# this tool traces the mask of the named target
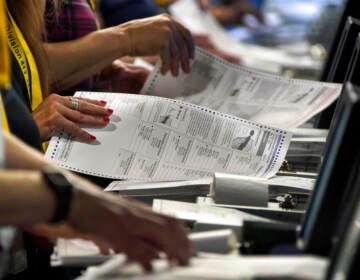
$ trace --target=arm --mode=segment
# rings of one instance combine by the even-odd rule
[[[40,153],[27,146],[12,135],[4,134],[6,151],[6,167],[27,169],[28,170],[6,171],[0,172],[1,187],[0,192],[0,224],[6,224],[15,225],[33,233],[52,239],[60,237],[69,238],[82,238],[94,241],[104,251],[111,248],[116,252],[124,252],[132,260],[140,262],[146,270],[151,270],[151,260],[157,258],[160,252],[164,252],[170,260],[186,265],[191,254],[191,247],[184,230],[177,220],[154,213],[149,207],[133,201],[105,193],[95,185],[69,172],[63,171],[71,181],[74,187],[74,194],[67,219],[58,224],[48,224],[56,205],[54,194],[47,188],[46,183],[38,169],[47,165],[53,165],[42,157]]]
[[[20,225],[37,223],[50,220],[52,211],[55,204],[55,200],[50,190],[46,188],[39,172],[20,170],[15,171],[15,170],[10,171],[0,170],[0,177],[1,184],[0,193],[0,224],[10,224],[18,226]]]
[[[128,55],[133,56],[159,55],[162,60],[162,72],[165,73],[169,70],[176,76],[180,67],[186,72],[190,72],[189,60],[194,54],[194,45],[192,37],[189,31],[174,19],[167,15],[158,15],[158,16],[131,21],[121,25],[93,32],[79,39],[60,43],[45,43],[44,45],[48,58],[51,71],[52,83],[62,88],[69,87],[98,72],[117,58]]]

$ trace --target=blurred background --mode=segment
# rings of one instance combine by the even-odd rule
[[[248,0],[257,7],[264,17],[264,24],[260,25],[254,18],[245,18],[244,21],[245,26],[227,26],[227,29],[232,36],[237,39],[244,42],[254,43],[267,46],[273,46],[306,41],[307,40],[312,44],[321,44],[326,50],[330,48],[333,37],[341,16],[344,5],[344,0]],[[334,32],[328,32],[332,29]]]

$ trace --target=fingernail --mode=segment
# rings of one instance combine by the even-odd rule
[[[101,103],[105,105],[105,104],[108,102],[104,100],[100,100],[100,104]]]
[[[110,118],[108,117],[103,117],[103,121],[108,122],[110,121]]]
[[[113,113],[113,109],[108,108],[107,111],[108,113],[112,114]]]
[[[90,135],[90,140],[92,141],[96,140],[96,137],[92,135]]]

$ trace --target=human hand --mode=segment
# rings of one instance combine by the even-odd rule
[[[209,7],[208,0],[197,0],[198,5],[204,10],[207,10]]]
[[[219,22],[225,25],[234,24],[239,24],[243,22],[243,17],[247,14],[253,15],[260,23],[264,23],[264,18],[260,11],[253,5],[246,0],[239,1],[235,1],[234,3],[227,5],[212,6],[210,9],[211,12]]]
[[[132,56],[142,56],[159,55],[162,61],[161,73],[165,74],[169,69],[174,76],[178,75],[180,66],[186,74],[190,72],[190,64],[189,60],[194,57],[194,42],[190,31],[183,26],[173,18],[166,14],[156,16],[132,21],[118,26],[120,32],[126,37],[125,41],[129,43],[128,54]]]
[[[89,192],[83,189],[76,189],[69,217],[65,222],[58,225],[38,225],[25,229],[32,233],[52,239],[59,238],[80,238],[92,241],[98,245],[102,253],[107,253],[110,248],[117,253],[123,252],[128,256],[129,260],[138,262],[148,271],[152,270],[151,263],[152,260],[158,258],[161,252],[165,253],[168,259],[181,265],[186,265],[192,253],[191,246],[183,227],[177,220],[156,213],[146,206],[140,203],[98,191]],[[86,182],[82,185],[85,187],[90,183]]]
[[[104,79],[110,82],[111,86],[111,92],[135,93],[139,93],[145,82],[150,73],[150,71],[146,68],[129,63],[122,62],[121,60],[116,60],[108,69],[101,74],[101,79]]]
[[[76,98],[69,96],[62,96],[55,94],[51,94],[34,110],[32,114],[39,128],[41,138],[45,141],[49,139],[59,131],[64,131],[71,134],[80,140],[86,142],[91,142],[97,138],[81,129],[77,124],[93,126],[105,126],[109,121],[109,117],[114,110],[104,107],[107,102],[81,98]],[[72,104],[71,99],[76,99],[78,102],[78,109],[76,110],[71,108]]]

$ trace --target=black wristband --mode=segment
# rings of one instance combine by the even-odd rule
[[[49,166],[45,166],[47,167],[42,168],[42,173],[43,177],[46,181],[47,185],[51,190],[54,194],[56,198],[56,204],[54,212],[52,217],[49,223],[57,223],[62,221],[66,219],[69,213],[71,205],[73,194],[73,186],[67,178],[62,172],[55,168]]]

